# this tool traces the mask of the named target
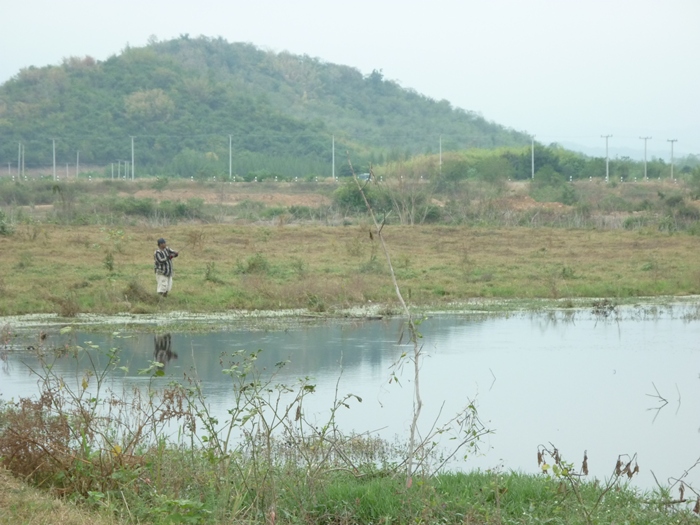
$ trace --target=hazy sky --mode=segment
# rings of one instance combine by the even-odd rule
[[[537,141],[571,143],[604,149],[605,141],[601,136],[610,134],[611,157],[619,147],[633,148],[641,157],[645,145],[640,136],[649,136],[649,154],[670,159],[671,144],[666,140],[675,138],[674,154],[700,154],[700,0],[190,0],[0,0],[0,82],[4,82],[25,67],[58,64],[66,57],[91,55],[101,61],[129,46],[144,46],[152,35],[163,41],[180,35],[222,37],[230,42],[248,42],[265,49],[303,54],[328,62],[356,67],[365,74],[381,69],[386,77],[437,100],[446,99],[455,106],[474,111],[499,124],[535,135]]]

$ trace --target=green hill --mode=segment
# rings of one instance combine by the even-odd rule
[[[309,57],[263,51],[252,45],[202,37],[194,39],[184,36],[178,39],[152,43],[142,48],[130,48],[101,62],[88,57],[66,59],[60,66],[28,67],[0,86],[0,165],[16,166],[23,147],[25,169],[51,167],[55,142],[57,166],[79,164],[105,167],[117,162],[131,160],[133,138],[136,169],[141,173],[187,176],[229,175],[229,158],[234,173],[242,175],[265,170],[287,176],[330,175],[333,139],[335,143],[336,165],[342,166],[348,151],[356,165],[402,159],[418,154],[475,147],[488,148],[529,144],[528,136],[488,121],[474,113],[452,107],[449,102],[433,100],[384,78],[379,70],[366,75],[351,67],[326,63]]]

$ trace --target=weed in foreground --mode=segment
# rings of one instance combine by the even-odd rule
[[[636,455],[621,454],[617,458],[609,476],[602,481],[584,482],[584,478],[589,474],[588,454],[584,451],[581,467],[577,470],[572,462],[566,461],[556,447],[551,442],[549,446],[540,445],[537,450],[537,461],[543,475],[556,484],[556,492],[564,498],[573,495],[573,502],[569,502],[573,509],[587,525],[609,521],[609,501],[621,500],[629,509],[637,494],[635,490],[629,488],[628,483],[640,471]],[[668,518],[673,517],[689,519],[689,504],[695,504],[692,512],[696,514],[700,513],[700,495],[690,486],[679,480],[680,496],[678,500],[673,500],[667,490],[662,489],[654,495],[646,496],[648,505],[657,507]],[[695,493],[697,498],[688,500],[684,498],[686,488]],[[675,508],[681,504],[686,504],[685,508]],[[633,520],[637,523],[645,522],[640,520]]]
[[[32,370],[39,380],[40,392],[36,398],[24,398],[3,405],[0,420],[0,463],[18,475],[85,504],[127,513],[135,520],[161,522],[171,520],[191,522],[243,519],[260,522],[279,512],[291,516],[303,509],[312,509],[324,498],[327,482],[393,478],[404,468],[408,451],[404,445],[390,445],[372,434],[345,434],[337,424],[338,413],[356,406],[362,401],[357,395],[335,393],[326,422],[319,422],[317,413],[306,414],[306,400],[317,391],[310,377],[288,384],[276,380],[286,363],[280,362],[270,371],[257,367],[259,351],[250,352],[242,350],[220,357],[221,372],[231,380],[230,404],[225,419],[211,412],[204,387],[193,370],[182,382],[163,383],[165,360],[160,357],[166,337],[157,336],[155,360],[139,373],[148,380],[131,390],[113,391],[110,378],[128,371],[119,360],[119,349],[103,350],[89,342],[80,347],[69,342],[57,347],[44,347],[40,338],[35,352],[41,366]],[[58,359],[73,359],[77,368],[72,378],[59,377],[54,371]],[[426,472],[443,458],[429,460],[431,444],[423,442],[420,463]],[[63,329],[62,336],[70,337],[71,329]]]

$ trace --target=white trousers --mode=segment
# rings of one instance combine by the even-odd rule
[[[160,274],[156,274],[157,288],[157,293],[166,293],[170,291],[172,287],[172,276],[165,276]]]

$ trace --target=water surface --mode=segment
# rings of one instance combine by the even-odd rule
[[[492,468],[537,473],[537,445],[553,443],[578,468],[587,450],[591,475],[605,479],[612,471],[619,454],[636,454],[641,473],[634,483],[643,488],[655,487],[653,472],[660,482],[680,476],[700,458],[700,328],[696,305],[670,307],[628,307],[606,317],[587,310],[513,314],[505,317],[462,315],[434,315],[421,324],[423,355],[420,377],[424,406],[420,427],[425,434],[439,416],[444,422],[473,400],[484,423],[493,432],[481,441],[481,453],[451,465],[456,469]],[[201,378],[213,410],[224,417],[231,398],[230,381],[221,373],[220,356],[240,349],[261,350],[259,364],[272,369],[277,362],[289,359],[278,380],[289,383],[308,376],[318,392],[305,403],[306,416],[323,424],[334,395],[355,394],[363,399],[338,413],[340,426],[347,431],[374,431],[387,438],[407,439],[411,421],[413,397],[413,366],[407,361],[402,369],[393,366],[410,347],[399,344],[405,327],[402,319],[378,321],[331,321],[319,324],[292,324],[281,330],[234,329],[201,334],[171,332],[168,350],[155,348],[155,335],[142,333],[122,334],[118,337],[81,333],[66,336],[50,332],[47,342],[60,345],[67,338],[84,346],[87,340],[104,347],[119,346],[129,373],[114,379],[124,385],[143,384],[149,379],[137,373],[156,358],[165,362],[165,381],[195,373]],[[10,352],[0,371],[0,400],[32,395],[37,391],[36,379],[26,367],[37,365],[30,352],[17,350]],[[67,358],[56,363],[56,373],[76,376],[74,364]],[[699,473],[691,471],[687,481],[697,480]],[[390,380],[396,370],[400,383]]]

